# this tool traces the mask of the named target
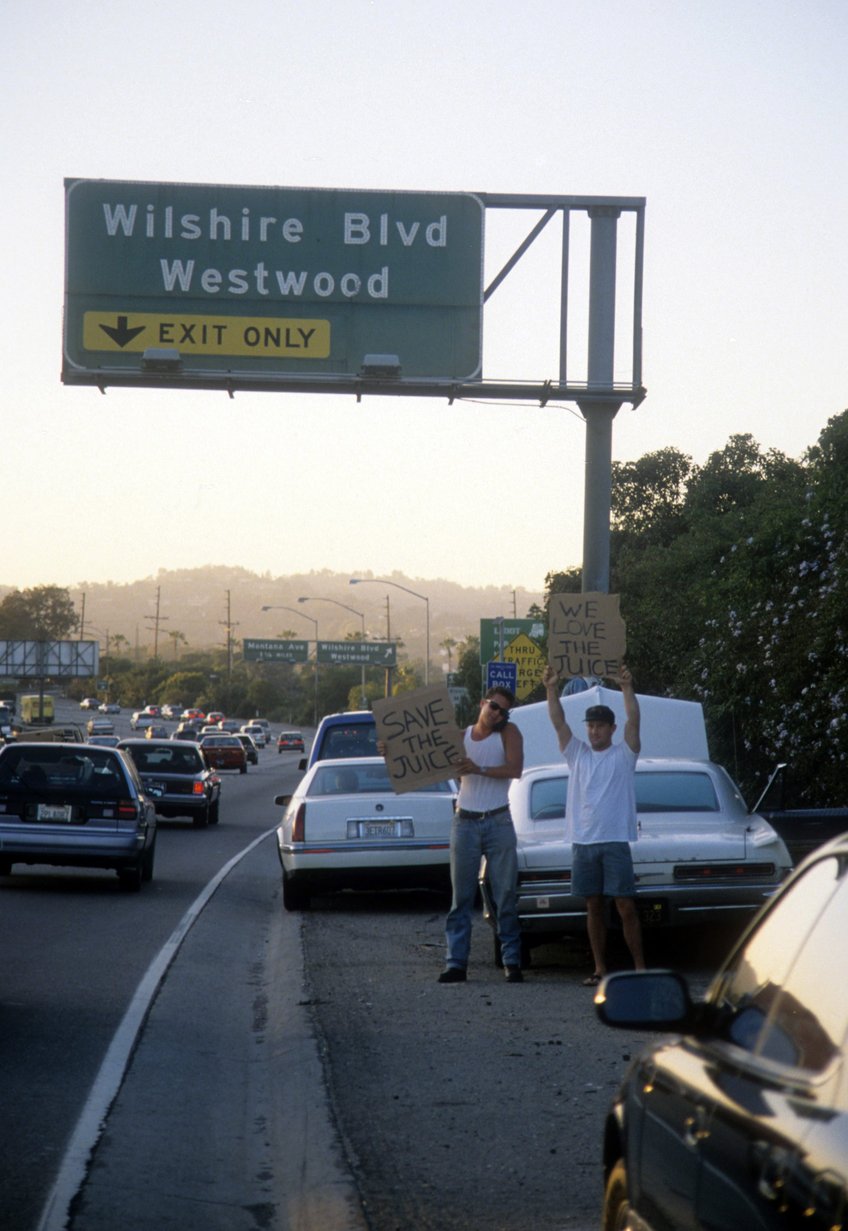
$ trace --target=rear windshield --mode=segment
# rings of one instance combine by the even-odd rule
[[[337,766],[327,765],[317,770],[308,790],[308,795],[321,795],[371,793],[376,792],[393,793],[385,764],[362,766]],[[449,782],[440,782],[416,788],[417,791],[428,793],[452,794],[454,789]]]
[[[174,746],[162,747],[130,746],[126,750],[132,757],[140,772],[180,773],[200,773],[204,767],[203,760],[196,747],[176,742]]]
[[[674,772],[637,773],[635,777],[636,806],[638,814],[671,812],[714,813],[721,810],[710,774],[684,771]],[[532,784],[530,802],[531,820],[537,821],[564,818],[568,786],[568,775],[541,779]]]
[[[376,755],[376,725],[369,724],[330,727],[325,734],[320,751],[320,759],[343,758]]]
[[[0,759],[0,793],[56,791],[76,791],[101,798],[118,798],[126,796],[128,788],[123,766],[117,756],[109,750],[88,746],[83,751],[77,752],[54,745],[23,745],[8,747]]]

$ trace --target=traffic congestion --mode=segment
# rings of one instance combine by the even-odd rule
[[[524,1227],[529,1200],[539,1227],[632,1226],[631,1203],[645,1226],[700,1226],[684,1195],[670,1207],[667,1166],[636,1161],[629,1144],[647,1122],[630,1070],[658,1061],[626,1060],[617,1038],[628,1030],[625,1053],[641,1054],[640,1029],[674,1030],[718,1058],[730,1050],[755,1084],[762,1067],[755,1035],[727,1025],[702,1037],[699,1003],[724,1004],[731,981],[760,943],[758,928],[715,977],[745,920],[697,918],[692,925],[645,930],[650,968],[675,966],[677,982],[627,992],[627,951],[615,949],[609,986],[585,990],[586,937],[560,905],[549,911],[550,886],[523,874],[524,1000],[507,999],[484,927],[475,930],[462,1002],[436,984],[447,905],[448,841],[456,787],[392,800],[382,759],[374,756],[374,720],[357,713],[329,716],[316,734],[212,715],[156,712],[109,712],[116,744],[44,740],[19,735],[0,752],[1,901],[17,943],[1,1004],[10,1046],[2,1076],[12,1103],[3,1167],[11,1227],[107,1231],[128,1191],[140,1195],[151,1163],[171,1178],[147,1199],[180,1210],[180,1226],[193,1228],[196,1203],[292,1203],[331,1229],[428,1226],[437,1209],[440,1228]],[[785,1070],[788,1091],[807,1081],[811,1098],[837,1100],[842,1062],[840,990],[823,1024],[827,1045],[784,1042],[769,1060],[771,1087]],[[132,792],[152,839],[129,873],[122,854],[32,847],[40,830],[67,841],[100,825],[110,805],[118,814]],[[842,1195],[833,1160],[840,1147],[837,1135],[816,1134],[821,1164],[792,1164],[793,1201],[813,1210],[809,1227],[837,1225]],[[440,1195],[439,1153],[414,1148],[421,1135],[464,1150],[463,1176],[503,1159],[487,1196]],[[561,849],[548,770],[535,766],[515,788],[542,782],[536,815],[525,820],[516,794],[516,821],[527,852]],[[810,885],[828,885],[830,931],[845,921],[844,850],[825,847]],[[247,734],[258,756],[250,771],[212,764],[205,742]],[[520,1153],[485,1130],[486,1108],[499,1100],[534,1149]],[[756,1201],[759,1226],[773,1225],[760,1180],[730,1175],[736,1206]],[[670,784],[711,824],[695,765]],[[287,1029],[299,1038],[298,1077],[274,1059]],[[797,970],[819,947],[824,921],[796,936]],[[80,725],[70,702],[58,700],[56,722],[63,735]],[[690,1093],[680,1090],[678,1121],[708,1097],[702,1085]],[[803,1134],[779,1112],[784,1154]],[[755,1115],[733,1131],[753,1142],[762,1121]],[[321,1121],[320,1143],[302,1135],[308,1117]],[[267,1124],[260,1143],[246,1125],[249,1115]],[[152,736],[145,716],[168,725],[168,737]],[[30,848],[14,849],[14,828],[28,830]],[[748,1010],[750,993],[735,993],[733,1014]],[[152,1226],[148,1209],[121,1225]],[[252,1047],[263,1080],[246,1073]],[[794,981],[788,1004],[802,1001],[804,984]],[[725,1111],[713,1105],[706,1119],[717,1128]],[[66,1072],[61,1100],[54,1085],[58,1065]],[[597,1034],[595,1008],[614,1031]],[[220,1156],[213,1178],[207,1173],[210,1149]],[[99,1025],[79,1037],[80,1016]],[[474,1057],[482,1045],[490,1058],[482,1070]],[[32,813],[9,802],[26,794]],[[693,1171],[688,1192],[701,1192]]]

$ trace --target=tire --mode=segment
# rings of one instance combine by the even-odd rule
[[[241,767],[240,768],[240,773],[242,774],[246,774],[248,770],[247,764],[246,763]]]
[[[208,824],[213,825],[218,824],[220,817],[219,813],[220,809],[220,800],[216,799],[210,806],[208,813]]]
[[[283,904],[286,911],[295,912],[309,909],[310,901],[310,895],[304,886],[283,875]]]
[[[11,875],[12,871],[12,865],[13,861],[9,857],[0,858],[0,877],[6,877]]]
[[[601,1231],[631,1231],[633,1224],[631,1220],[627,1186],[627,1174],[624,1159],[618,1159],[610,1174],[605,1188],[601,1227]]]
[[[154,839],[147,851],[143,855],[141,861],[141,878],[143,882],[148,883],[153,879],[155,856],[156,840],[154,836]]]
[[[192,819],[193,826],[202,828],[207,826],[210,822],[210,810],[207,806],[203,812],[195,813]]]
[[[135,865],[128,867],[122,867],[118,869],[117,874],[121,885],[127,892],[136,893],[140,891],[144,877],[141,859]]]

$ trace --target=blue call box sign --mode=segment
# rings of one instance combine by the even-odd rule
[[[516,662],[500,661],[488,661],[486,667],[486,688],[503,687],[515,695],[517,692],[518,667]]]
[[[480,377],[484,204],[473,194],[230,186],[75,179],[66,181],[66,260],[63,380],[80,383],[103,372],[140,373],[161,352],[187,376],[219,372],[264,377],[359,376],[366,358],[396,357],[399,379],[471,380]]]

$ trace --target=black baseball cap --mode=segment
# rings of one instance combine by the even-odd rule
[[[585,715],[584,722],[601,722],[615,725],[615,715],[611,708],[605,705],[596,705],[588,708]]]

